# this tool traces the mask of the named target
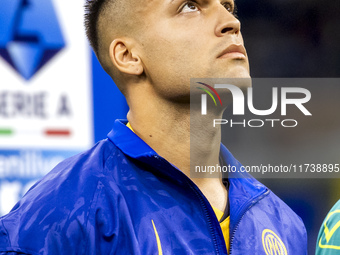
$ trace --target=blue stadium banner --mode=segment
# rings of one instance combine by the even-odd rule
[[[0,5],[0,215],[7,213],[32,184],[48,172],[59,162],[67,157],[89,148],[94,142],[93,119],[92,78],[92,56],[85,35],[83,24],[83,1],[33,0],[1,0]]]

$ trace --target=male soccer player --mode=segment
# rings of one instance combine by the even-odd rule
[[[316,248],[316,255],[336,255],[340,253],[340,199],[333,207],[328,214],[325,219],[320,229],[317,241]]]
[[[126,97],[129,106],[128,121],[116,121],[107,139],[100,142],[88,151],[62,162],[31,189],[9,214],[0,219],[0,254],[177,254],[266,254],[295,255],[306,254],[306,232],[301,219],[285,204],[263,185],[248,175],[223,181],[219,178],[190,178],[190,78],[213,77],[249,78],[248,60],[240,30],[240,23],[235,16],[235,6],[233,0],[95,0],[87,2],[86,27],[90,42],[100,62]],[[227,164],[240,168],[240,164],[220,142],[220,131],[207,132],[203,145],[195,147],[192,155],[205,165]],[[201,125],[203,133],[206,125]]]

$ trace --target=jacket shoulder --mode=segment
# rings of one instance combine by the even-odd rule
[[[307,255],[307,233],[303,221],[288,205],[275,195],[272,191],[268,190],[266,194],[255,203],[250,205],[238,227],[235,238],[237,240],[243,240],[243,241],[235,245],[240,253],[233,253],[236,254],[247,254],[251,251],[264,251],[268,254],[275,254],[280,251],[284,254]]]
[[[92,214],[96,213],[96,207],[100,204],[105,206],[101,195],[108,173],[106,165],[112,160],[113,155],[121,153],[114,144],[108,140],[102,140],[89,150],[65,160],[60,163],[44,177],[33,186],[8,214],[0,218],[0,252],[18,252],[32,254],[49,254],[63,254],[66,249],[70,251],[78,251],[85,250],[89,238],[88,233],[92,232],[87,230],[94,224],[87,224],[93,218]]]

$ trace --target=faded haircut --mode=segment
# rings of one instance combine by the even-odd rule
[[[85,7],[85,21],[84,21],[86,32],[87,37],[93,49],[97,56],[98,56],[99,47],[98,30],[98,23],[99,17],[101,13],[105,8],[110,1],[113,1],[111,0],[86,0]]]

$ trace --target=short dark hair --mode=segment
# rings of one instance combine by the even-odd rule
[[[85,26],[86,34],[90,44],[97,55],[98,55],[99,45],[98,35],[98,31],[97,27],[99,16],[107,2],[111,1],[109,0],[86,0],[85,7],[85,18],[84,22]]]

